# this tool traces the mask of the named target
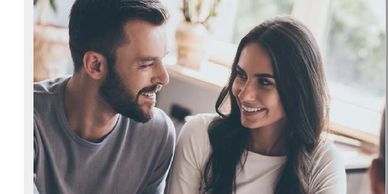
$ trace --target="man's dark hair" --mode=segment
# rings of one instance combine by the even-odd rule
[[[76,0],[71,9],[69,25],[69,42],[71,53],[73,59],[75,72],[79,71],[82,67],[84,54],[88,51],[94,51],[99,53],[108,58],[114,58],[115,50],[121,43],[125,41],[125,35],[123,31],[123,27],[129,20],[140,20],[148,22],[155,25],[162,25],[168,19],[168,13],[166,8],[157,0]]]

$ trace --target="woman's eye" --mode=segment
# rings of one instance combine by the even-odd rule
[[[268,87],[272,86],[273,84],[271,81],[265,78],[259,78],[258,81],[261,86]]]
[[[246,80],[247,78],[245,74],[246,73],[240,72],[242,71],[237,71],[237,77],[243,80]]]

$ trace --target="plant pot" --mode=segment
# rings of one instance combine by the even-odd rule
[[[177,58],[178,64],[183,66],[195,69],[199,69],[202,63],[207,60],[207,52],[208,32],[205,27],[205,26],[199,23],[195,24],[186,22],[182,22],[177,28],[175,38],[176,36],[177,52]]]
[[[68,43],[68,30],[67,28],[51,25],[35,25],[34,28],[34,82],[38,81],[67,74],[69,70],[69,66],[71,63],[71,57],[69,48]]]

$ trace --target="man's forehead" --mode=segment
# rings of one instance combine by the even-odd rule
[[[123,27],[123,33],[128,41],[132,42],[132,40],[140,39],[157,38],[165,38],[166,36],[166,24],[158,25],[153,24],[145,21],[139,20],[131,20],[126,23]]]

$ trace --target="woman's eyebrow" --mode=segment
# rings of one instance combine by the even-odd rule
[[[263,77],[275,79],[273,75],[269,73],[258,73],[253,75],[256,77]],[[242,71],[240,72],[246,73],[239,65],[236,65],[236,70],[238,71]]]
[[[239,65],[236,65],[236,70],[239,71],[246,73]]]
[[[273,75],[268,73],[260,73],[256,74],[253,76],[258,77],[263,77],[275,79]]]

